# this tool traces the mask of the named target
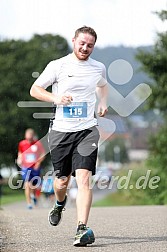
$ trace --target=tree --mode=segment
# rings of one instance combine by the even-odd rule
[[[152,86],[152,94],[149,99],[149,108],[154,109],[158,109],[160,112],[164,120],[164,124],[159,131],[157,135],[153,136],[150,141],[150,149],[149,166],[151,166],[153,170],[154,175],[159,175],[160,179],[159,187],[155,190],[147,190],[147,192],[151,197],[153,202],[157,204],[166,204],[167,202],[167,141],[167,33],[165,32],[163,33],[158,33],[158,38],[152,52],[139,51],[137,55],[137,59],[142,63],[142,67],[145,72],[150,76],[153,81]],[[162,21],[167,21],[167,11],[165,10],[157,14]]]
[[[41,138],[43,136],[47,133],[49,122],[48,120],[37,120],[32,118],[32,113],[37,112],[50,112],[50,108],[42,108],[38,109],[34,108],[19,108],[16,104],[20,101],[27,101],[34,100],[29,96],[29,91],[31,86],[35,80],[32,74],[33,72],[37,72],[41,73],[46,65],[52,60],[57,59],[68,54],[70,49],[66,40],[58,35],[54,36],[50,34],[43,35],[34,35],[29,41],[17,40],[6,40],[0,42],[0,63],[1,67],[0,76],[1,83],[0,88],[0,118],[1,122],[0,127],[0,137],[1,149],[0,164],[12,165],[16,156],[18,141],[23,140],[25,128],[33,127]]]
[[[104,156],[106,161],[110,161],[119,162],[123,163],[128,161],[128,159],[127,148],[126,148],[124,139],[120,138],[116,138],[111,141],[108,142],[105,147]]]
[[[153,94],[150,96],[149,101],[149,108],[153,109],[154,108],[159,109],[163,114],[163,116],[165,116],[167,109],[167,87],[166,83],[167,79],[167,34],[166,32],[164,33],[158,33],[158,39],[153,49],[153,51],[149,52],[147,52],[140,50],[136,57],[142,64],[143,65],[142,69],[150,76],[153,81],[152,86],[151,85]],[[165,14],[167,20],[167,11],[162,11],[162,12],[158,14],[161,19],[165,21]]]

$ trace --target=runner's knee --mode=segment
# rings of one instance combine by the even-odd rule
[[[57,179],[59,178],[55,178],[54,184],[54,188],[57,190],[59,190],[67,188],[69,179],[67,178],[69,177],[65,177],[61,178]]]
[[[78,189],[88,189],[90,184],[91,178],[92,173],[88,170],[84,169],[79,169],[77,170],[76,171],[76,179],[78,187]]]

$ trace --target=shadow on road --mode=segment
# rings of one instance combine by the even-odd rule
[[[98,242],[100,242],[101,238],[104,242],[104,240],[110,240],[110,242],[106,241],[106,243],[91,245],[91,247],[106,247],[111,245],[126,244],[141,243],[148,242],[146,243],[153,242],[158,242],[167,241],[167,236],[157,237],[123,237],[107,236],[97,236],[96,239],[96,241],[99,240]]]

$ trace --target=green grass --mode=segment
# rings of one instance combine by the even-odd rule
[[[1,205],[4,205],[13,203],[23,201],[25,198],[24,194],[16,194],[18,193],[10,195],[5,195],[1,197]]]
[[[93,204],[93,207],[98,207],[115,206],[129,206],[133,204],[133,201],[128,199],[128,198],[124,196],[126,195],[122,195],[124,194],[120,192],[115,192],[117,193],[113,193],[109,195],[103,199],[98,201]]]
[[[14,190],[10,189],[8,185],[4,184],[6,185],[3,185],[2,189],[1,204],[2,205],[4,205],[17,202],[22,201],[25,199],[24,192],[25,191],[20,189]]]
[[[135,197],[129,196],[128,194],[121,191],[117,191],[119,192],[113,193],[107,196],[103,199],[98,201],[93,204],[93,207],[99,207],[116,206],[126,206],[143,205],[152,205],[152,202],[144,200],[139,199]]]
[[[148,195],[146,190],[141,190],[143,189],[138,190],[135,188],[135,184],[137,180],[140,176],[145,175],[147,171],[147,167],[145,163],[144,162],[139,164],[137,163],[133,163],[126,165],[123,169],[118,172],[119,177],[126,175],[131,168],[133,170],[133,174],[129,183],[133,185],[133,189],[123,189],[119,190],[115,193],[108,195],[103,199],[93,204],[94,207],[113,206],[123,206],[142,205],[153,205],[154,201]]]

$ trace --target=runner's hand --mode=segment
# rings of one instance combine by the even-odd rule
[[[40,162],[36,162],[33,167],[35,169],[33,170],[38,170],[40,167],[41,163]]]
[[[102,117],[108,112],[107,105],[103,103],[99,103],[97,113],[100,117]]]
[[[73,101],[72,96],[68,95],[59,95],[55,97],[54,103],[57,105],[69,105],[72,101],[72,99]]]

